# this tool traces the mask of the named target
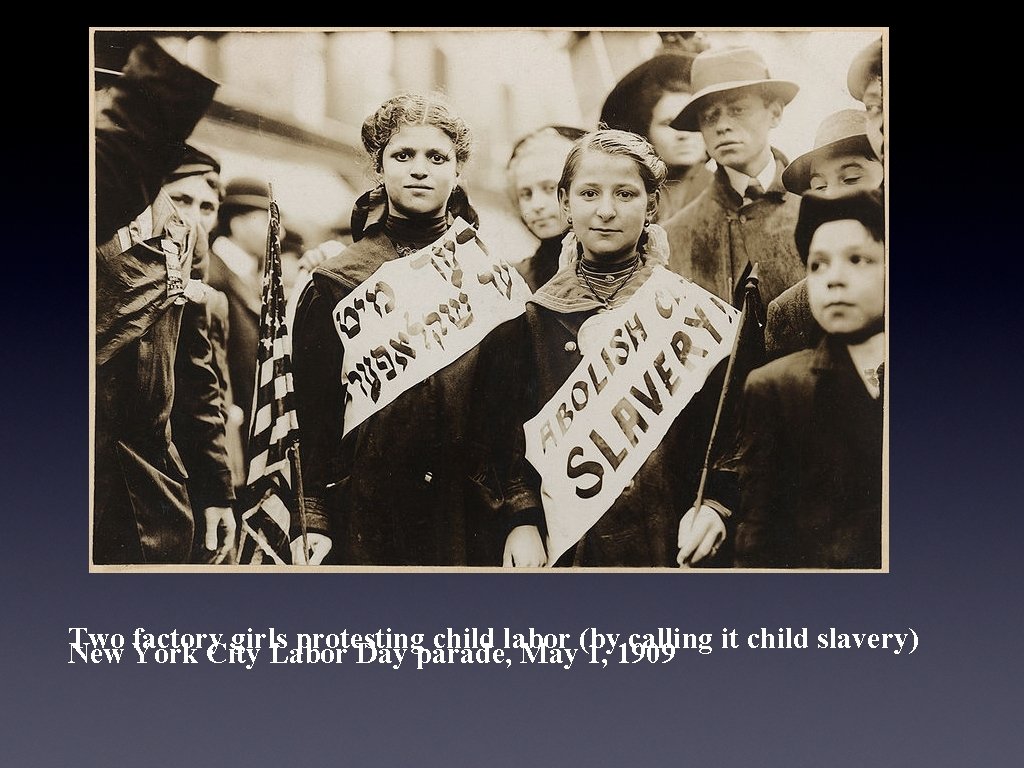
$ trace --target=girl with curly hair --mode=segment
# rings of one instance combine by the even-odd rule
[[[353,380],[342,378],[346,349],[334,317],[340,302],[364,285],[383,264],[410,256],[443,237],[457,216],[476,226],[477,218],[459,184],[471,149],[471,133],[463,119],[438,97],[406,93],[385,101],[362,125],[362,141],[381,183],[358,199],[352,214],[353,244],[319,264],[298,302],[294,326],[294,382],[301,441],[308,547],[293,524],[293,560],[299,562],[386,566],[451,566],[499,564],[501,542],[482,528],[487,516],[474,513],[470,416],[477,349],[473,348],[423,380],[411,385],[392,401],[346,432],[343,425]]]

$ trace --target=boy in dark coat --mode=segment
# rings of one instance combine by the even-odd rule
[[[742,499],[736,541],[737,565],[743,567],[872,569],[882,566],[881,536],[884,322],[885,278],[883,209],[878,191],[867,191],[836,199],[807,196],[802,201],[794,240],[807,267],[807,286],[810,308],[826,335],[816,348],[790,354],[750,373],[745,386],[743,419],[739,440],[738,468]]]

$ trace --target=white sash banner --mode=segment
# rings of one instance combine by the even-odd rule
[[[709,292],[658,265],[647,280],[625,305],[596,315],[586,321],[579,331],[579,349],[583,358],[571,376],[534,418],[524,424],[527,458],[542,477],[541,492],[548,532],[548,562],[549,566],[582,537],[613,504],[664,437],[675,418],[703,386],[712,369],[730,354],[739,324],[740,312]]]
[[[344,435],[419,383],[473,349],[494,327],[523,313],[531,291],[514,266],[488,253],[472,225],[460,217],[438,241],[406,257],[386,262],[333,309],[334,325],[345,347],[342,374],[346,387]]]

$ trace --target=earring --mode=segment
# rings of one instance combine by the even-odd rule
[[[644,222],[644,229],[649,228],[650,224],[652,223],[650,219],[648,217]]]
[[[571,216],[567,216],[566,219],[568,225],[571,226],[572,226],[573,221]]]

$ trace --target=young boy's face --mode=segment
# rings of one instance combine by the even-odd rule
[[[701,130],[709,155],[719,163],[749,175],[757,174],[762,168],[755,167],[763,157],[768,141],[769,132],[779,124],[782,113],[782,105],[776,101],[766,103],[761,93],[741,90],[728,92],[710,97],[698,115]]]
[[[819,324],[827,333],[854,333],[866,328],[884,315],[884,245],[873,238],[870,232],[856,219],[827,222],[818,227],[811,241],[807,265],[807,290],[812,313]]]

